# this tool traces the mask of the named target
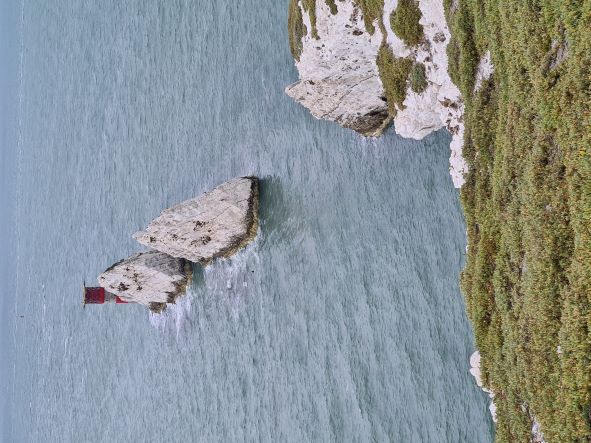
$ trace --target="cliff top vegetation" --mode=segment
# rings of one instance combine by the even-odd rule
[[[500,442],[530,442],[532,419],[537,420],[547,441],[566,442],[591,441],[591,41],[591,2],[480,0],[447,0],[446,5],[452,40],[448,47],[450,74],[461,90],[466,104],[466,131],[464,152],[470,171],[461,194],[466,217],[469,245],[467,263],[461,281],[479,350],[484,383],[495,392],[498,419],[496,440]],[[490,51],[495,69],[494,75],[475,92],[475,71],[486,51]]]

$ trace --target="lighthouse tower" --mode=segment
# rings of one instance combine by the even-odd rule
[[[102,287],[86,287],[84,284],[83,289],[83,305],[90,304],[98,304],[111,303],[124,304],[128,303],[119,297],[107,291]]]

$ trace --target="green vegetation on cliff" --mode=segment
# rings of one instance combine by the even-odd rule
[[[399,0],[396,8],[392,13],[390,17],[391,28],[398,37],[406,43],[410,47],[418,45],[423,40],[424,36],[422,25],[419,22],[422,15],[417,2],[414,0]]]
[[[317,32],[316,23],[316,0],[301,0],[301,3],[305,12],[309,14],[311,28],[311,34],[313,38],[318,39],[319,37]]]
[[[358,5],[362,12],[366,30],[372,35],[375,31],[375,22],[381,30],[384,40],[378,54],[377,63],[384,87],[390,115],[396,115],[396,105],[402,109],[408,86],[414,91],[419,93],[425,90],[427,84],[424,65],[420,64],[414,64],[410,59],[395,57],[385,42],[386,30],[382,19],[384,6],[384,0],[352,0]],[[312,28],[310,31],[313,38],[319,39],[316,27],[316,0],[290,0],[288,12],[288,32],[292,56],[299,62],[302,50],[302,39],[308,32],[303,20],[302,10],[308,14]],[[421,15],[416,0],[400,0],[397,7],[391,15],[391,25],[400,38],[404,40],[409,46],[415,46],[423,40],[423,30],[419,22]],[[323,0],[329,7],[332,14],[337,14],[338,8],[336,0]]]
[[[384,0],[354,0],[362,10],[365,26],[368,32],[372,35],[375,31],[374,23],[377,19],[380,27],[383,26],[381,18],[382,16],[384,5]]]
[[[390,46],[386,44],[382,44],[379,50],[377,60],[377,64],[382,81],[390,115],[396,115],[396,104],[400,109],[404,108],[403,103],[405,99],[408,85],[408,79],[413,67],[413,61],[408,58],[403,58],[395,57],[392,52]]]
[[[509,0],[445,0],[452,37],[448,50],[452,79],[460,86],[466,105],[466,129],[464,155],[470,168],[461,196],[467,221],[469,247],[466,267],[461,280],[482,361],[481,366],[484,384],[494,391],[498,420],[496,437],[498,442],[529,442],[533,417],[539,422],[548,442],[591,442],[591,1],[534,0],[517,2]],[[479,60],[489,50],[495,69],[493,77],[474,93],[475,75]]]
[[[290,49],[293,57],[295,60],[299,61],[303,47],[302,40],[303,36],[307,34],[307,29],[303,22],[301,10],[298,4],[297,0],[290,0],[288,11],[288,29]]]
[[[409,81],[411,89],[416,93],[420,94],[426,90],[428,83],[426,76],[426,69],[424,64],[420,63],[415,63],[412,68],[409,75]]]

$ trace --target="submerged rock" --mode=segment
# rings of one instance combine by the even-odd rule
[[[98,283],[108,291],[118,296],[125,301],[137,303],[147,306],[154,312],[159,312],[163,310],[167,303],[174,303],[176,298],[184,294],[191,279],[191,265],[183,259],[175,258],[163,253],[155,251],[150,251],[134,255],[113,265],[102,273],[98,278]]]
[[[139,231],[133,236],[140,243],[169,255],[205,265],[215,258],[230,256],[254,239],[258,226],[258,179],[254,177],[243,177],[231,180],[200,196],[183,202],[166,210],[149,224],[145,231]]]
[[[366,31],[362,14],[360,8],[351,1],[338,2],[338,14],[332,14],[330,8],[325,2],[316,2],[316,28],[319,39],[314,39],[308,12],[302,10],[302,15],[306,29],[311,30],[302,39],[302,52],[296,64],[299,74],[300,80],[286,88],[286,93],[308,109],[314,117],[336,122],[365,136],[376,136],[381,134],[389,122],[388,107],[384,97],[384,91],[376,63],[377,54],[381,41],[381,34],[377,29],[373,36]]]

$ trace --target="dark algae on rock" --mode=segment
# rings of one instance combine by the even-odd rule
[[[501,0],[446,0],[446,12],[452,35],[448,48],[450,73],[463,94],[466,106],[466,129],[464,154],[470,169],[461,193],[468,231],[468,256],[461,282],[481,359],[483,384],[494,391],[498,419],[496,437],[497,442],[531,442],[533,420],[537,421],[547,442],[591,442],[591,34],[591,2],[550,0],[528,2]],[[475,92],[475,74],[479,61],[490,50],[495,74]]]

